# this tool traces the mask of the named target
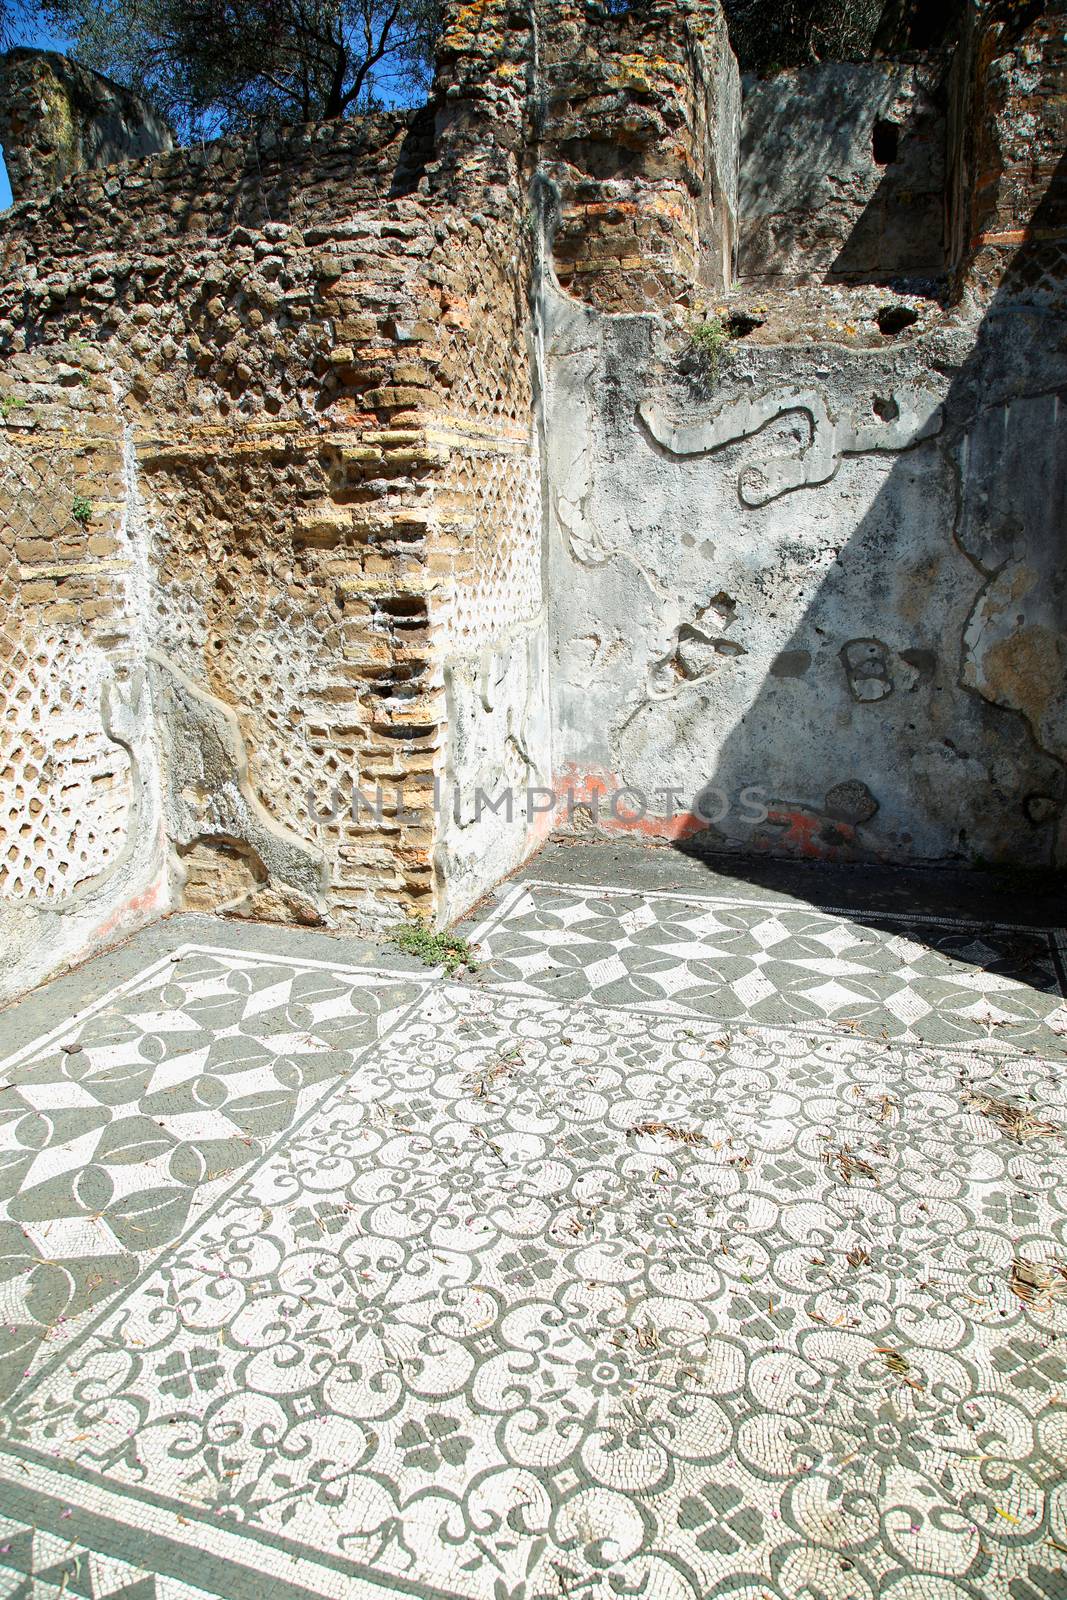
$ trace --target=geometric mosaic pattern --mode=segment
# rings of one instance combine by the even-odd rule
[[[58,1600],[62,1595],[83,1596],[90,1600],[201,1600],[204,1591],[77,1545],[73,1539],[0,1515],[0,1593],[24,1600]]]
[[[880,912],[860,917],[854,912],[819,910],[789,902],[657,893],[526,881],[513,888],[479,933],[489,953],[484,980],[513,991],[717,1019],[806,1023],[827,1021],[904,1042],[952,1042],[1006,1035],[1014,1043],[1061,1050],[1066,1029],[1063,931],[1005,927]]]
[[[451,1596],[451,1600],[656,1596],[656,1600],[1062,1600],[1067,1549],[1067,1081],[1048,970],[1050,946],[1007,930],[872,927],[841,915],[772,903],[788,934],[768,945],[769,905],[536,885],[511,890],[487,921],[489,962],[473,980],[335,968],[299,959],[193,947],[145,972],[0,1072],[21,1098],[1,1130],[6,1207],[53,1183],[67,1224],[110,1229],[109,1259],[134,1245],[137,1266],[76,1315],[47,1329],[16,1376],[0,1429],[0,1595]],[[907,941],[905,963],[919,974],[888,993],[918,989],[930,1011],[905,1025],[885,1006],[879,1017],[873,979],[815,972],[799,982],[867,985],[871,1009],[804,1013],[787,980],[783,1015],[714,1017],[702,996],[704,959],[777,975],[852,927],[864,961],[888,985],[877,941]],[[183,1214],[130,1241],[115,1151],[137,1151],[144,1193],[184,1184],[194,1192]],[[696,981],[637,997],[600,966],[610,945],[624,972],[648,974],[654,921]],[[580,985],[570,937],[553,969],[511,970],[537,949],[536,931],[579,931],[590,941]],[[993,994],[1012,1022],[953,1020],[959,996]],[[26,1117],[45,1117],[27,1167]],[[978,971],[1007,981],[994,991],[967,987]],[[924,1042],[903,1035],[925,1026],[946,1036]],[[199,1084],[197,1125],[183,1084]]]
[[[45,1340],[52,1349],[66,1341],[83,1317],[133,1280],[153,1254],[183,1234],[195,1216],[346,1071],[352,1052],[373,1041],[397,1005],[411,998],[411,983],[329,970],[319,963],[296,965],[192,948],[163,959],[48,1038],[4,1064],[0,1117],[0,1397],[22,1378]]]

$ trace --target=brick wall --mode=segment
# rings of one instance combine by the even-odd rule
[[[987,300],[1006,281],[1014,294],[1022,290],[1058,301],[1067,267],[1067,173],[1064,161],[1064,131],[1067,102],[1067,5],[1058,0],[1026,27],[1013,30],[1001,22],[982,28],[974,11],[954,65],[951,193],[957,286]]]
[[[554,264],[561,284],[574,295],[611,312],[692,303],[702,289],[721,290],[731,282],[736,229],[739,78],[717,0],[658,0],[620,15],[573,0],[541,6],[539,77],[542,111],[538,142],[541,167],[559,186],[562,205],[554,246]]]
[[[529,626],[541,607],[539,485],[526,328],[530,241],[519,212],[518,139],[498,170],[465,172],[465,152],[484,150],[476,95],[460,120],[431,110],[186,151],[69,178],[45,203],[27,202],[0,219],[0,554],[5,612],[7,887],[26,898],[37,881],[73,931],[81,892],[127,852],[132,805],[130,753],[105,732],[99,705],[104,683],[166,672],[153,713],[158,724],[174,692],[196,698],[205,748],[231,748],[232,760],[190,781],[173,737],[141,727],[144,743],[160,745],[159,799],[172,848],[169,893],[190,906],[240,903],[247,913],[373,924],[436,908],[434,857],[439,831],[431,787],[449,759],[444,686],[446,669]],[[51,778],[41,778],[18,705],[52,694],[60,674],[71,679],[42,739]],[[137,920],[145,896],[144,862],[112,879],[106,915]],[[25,849],[22,810],[31,803],[39,820]],[[382,786],[381,813],[350,805],[355,791],[375,802]],[[454,200],[478,183],[482,209]]]
[[[3,991],[174,903],[341,926],[380,926],[405,914],[456,915],[533,848],[549,826],[520,796],[553,776],[542,473],[551,485],[581,441],[544,435],[545,318],[566,322],[586,360],[585,330],[616,328],[627,351],[652,338],[677,342],[688,309],[729,290],[737,232],[738,82],[717,0],[651,0],[618,17],[592,0],[451,0],[428,108],[166,154],[68,177],[46,202],[27,201],[0,219],[0,673],[6,694],[0,731],[0,948],[33,955],[0,958]],[[1063,30],[1061,11],[1009,47],[969,35],[950,86],[952,233],[974,245],[967,284],[977,293],[1028,267],[1016,235],[1039,247],[1032,269],[1052,286],[1060,247]],[[503,782],[518,796],[514,816],[472,819],[451,806],[451,792]],[[929,87],[917,68],[878,67],[879,82],[925,114]],[[629,429],[642,396],[636,388],[595,400]],[[815,215],[792,238],[801,256],[817,244]]]

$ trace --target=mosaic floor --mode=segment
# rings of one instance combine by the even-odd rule
[[[707,1600],[1064,1600],[1067,1590],[1067,1053],[1061,934],[884,915],[866,919],[781,901],[523,882],[504,891],[476,935],[484,960],[474,976],[342,966],[219,924],[128,975],[0,1067],[0,1597],[428,1596],[438,1600]]]

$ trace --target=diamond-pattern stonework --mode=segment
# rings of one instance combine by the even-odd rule
[[[410,986],[358,974],[195,948],[165,959],[42,1044],[7,1063],[0,1107],[3,1171],[0,1193],[0,1395],[28,1375],[40,1350],[66,1342],[84,1316],[134,1279],[147,1260],[182,1234],[196,1215],[349,1068],[353,1050],[371,1043],[392,1009],[410,997]]]
[[[5,820],[0,861],[0,900],[49,902],[69,898],[79,887],[111,866],[125,844],[130,792],[128,756],[99,726],[98,701],[107,670],[100,652],[74,638],[42,634],[29,651],[0,633],[0,814]]]
[[[487,978],[516,992],[650,1009],[669,1015],[692,1015],[716,1021],[827,1022],[904,1041],[954,1042],[1002,1035],[1062,1054],[1067,1018],[1063,1003],[1063,932],[990,926],[880,912],[863,917],[788,903],[695,898],[672,893],[647,895],[620,888],[587,888],[531,881],[518,885],[481,929],[488,955]]]
[[[480,935],[486,963],[468,980],[349,968],[247,948],[180,947],[8,1062],[2,1073],[6,1326],[31,1330],[11,1364],[0,1446],[0,1594],[190,1600],[198,1594],[548,1600],[560,1595],[865,1600],[1055,1600],[1063,1593],[1067,1364],[1067,1105],[1053,941],[992,926],[854,919],[789,902],[627,893],[530,882],[505,892]],[[573,994],[551,994],[556,978],[509,972],[542,934],[541,949],[569,951]],[[707,966],[725,962],[754,998],[706,1005]],[[957,1018],[959,998],[992,1002],[1010,1022]],[[674,946],[673,967],[636,965],[664,942]],[[629,994],[634,971],[654,971],[661,990]],[[837,1006],[836,984],[866,996],[866,1009]]]

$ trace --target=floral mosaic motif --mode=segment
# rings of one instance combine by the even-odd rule
[[[476,980],[406,979],[234,952],[185,949],[5,1066],[0,1114],[0,1221],[15,1244],[0,1291],[9,1334],[16,1306],[34,1333],[29,1358],[16,1345],[0,1432],[0,1488],[33,1508],[0,1527],[0,1596],[197,1600],[196,1596],[431,1595],[459,1600],[556,1600],[556,1596],[856,1600],[1057,1600],[1067,1528],[1062,1469],[1067,1437],[1067,1106],[1052,941],[970,929],[879,929],[803,908],[537,887],[510,893],[481,934],[491,958]],[[713,940],[775,984],[781,1020],[710,1013],[695,994]],[[842,960],[858,939],[870,978],[871,1011],[799,1016],[791,964]],[[582,992],[560,999],[546,974],[508,970],[543,935],[594,923],[597,936],[564,969]],[[896,1031],[888,981],[905,954],[937,1038]],[[955,1017],[967,977],[994,977],[1011,1026]],[[658,992],[608,1005],[633,950],[655,953]],[[659,942],[668,939],[681,980],[667,997]],[[861,986],[855,972],[814,977]]]
[[[491,1600],[548,1600],[562,1594],[793,1599],[800,1594],[1031,1600],[1067,1539],[1060,1465],[1067,1438],[1067,1249],[1067,1093],[1061,1064],[997,1044],[913,1047],[823,1027],[694,1025],[693,1018],[557,1001],[435,979],[376,1049],[364,1054],[75,1344],[44,1362],[7,1407],[2,1460],[70,1464],[72,1497],[121,1492],[134,1526],[143,1497],[195,1521],[204,1541],[239,1536],[265,1575],[286,1578],[296,1554],[385,1592]],[[975,1107],[977,1097],[1026,1104],[1047,1133],[1020,1142]],[[1014,1270],[1020,1260],[1037,1264],[1037,1289]]]
[[[531,881],[512,889],[478,934],[489,958],[483,967],[483,981],[521,993],[639,1008],[718,1021],[834,1023],[906,1042],[948,1043],[1000,1034],[1054,1053],[1063,1053],[1067,1026],[1063,984],[1063,931],[1017,929],[880,913],[862,917],[780,901],[703,898]]]

